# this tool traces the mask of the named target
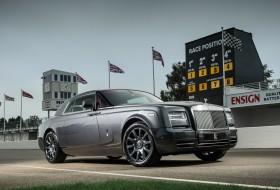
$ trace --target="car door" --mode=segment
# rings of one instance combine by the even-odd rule
[[[100,144],[104,145],[112,143],[114,139],[113,136],[113,127],[119,123],[117,123],[118,119],[116,118],[114,118],[114,114],[110,114],[112,113],[112,108],[108,102],[107,102],[98,92],[96,96],[97,98],[96,100],[97,104],[97,108],[96,117],[98,122],[99,130]]]
[[[85,146],[85,147],[99,144],[99,130],[97,122],[96,113],[96,112],[91,109],[83,107],[83,103],[87,100],[92,100],[93,104],[92,105],[96,104],[95,103],[95,93],[76,98],[75,100],[71,101],[65,111],[64,117],[64,121],[65,123],[63,128],[63,132],[66,144],[67,147],[80,146]]]

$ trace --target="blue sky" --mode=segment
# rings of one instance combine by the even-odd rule
[[[15,97],[15,102],[6,102],[6,118],[15,117],[20,114],[20,88],[33,95],[34,99],[23,98],[23,119],[35,114],[44,118],[48,114],[42,111],[42,73],[50,69],[54,69],[72,72],[77,72],[88,81],[87,85],[79,84],[79,93],[94,89],[108,89],[108,69],[107,64],[108,60],[124,70],[126,74],[119,74],[111,73],[111,88],[130,88],[153,92],[152,77],[152,46],[162,54],[165,64],[164,69],[160,62],[155,62],[156,96],[162,90],[166,90],[166,74],[170,74],[173,63],[185,60],[185,43],[220,31],[222,25],[225,29],[233,27],[252,33],[255,44],[263,64],[267,64],[275,72],[272,78],[280,78],[279,59],[279,49],[280,39],[279,35],[280,1],[273,0],[168,0],[80,0],[0,0],[0,92],[0,100],[2,104],[0,108],[0,118],[3,117],[3,94]]]

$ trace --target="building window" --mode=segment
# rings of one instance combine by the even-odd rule
[[[76,76],[73,76],[73,82],[76,82]]]
[[[43,79],[44,79],[44,83],[51,82],[52,76],[53,75],[47,75],[49,76],[44,76]]]
[[[67,79],[67,75],[64,75],[64,80],[66,83]]]
[[[58,79],[58,77],[56,73],[54,76],[54,80],[57,81]]]
[[[54,92],[54,95],[57,100],[58,97],[58,92]]]
[[[72,76],[68,75],[68,82],[71,82],[71,77]]]
[[[60,98],[63,99],[63,92],[60,92]]]
[[[71,98],[71,92],[68,92],[68,99]]]
[[[60,75],[60,81],[63,81],[63,75]]]
[[[52,98],[52,93],[51,92],[47,92],[45,93],[44,94],[44,100],[48,100]]]

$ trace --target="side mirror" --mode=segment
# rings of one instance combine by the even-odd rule
[[[89,99],[84,101],[83,102],[82,108],[83,107],[85,109],[95,109],[95,107],[93,103],[93,100]]]

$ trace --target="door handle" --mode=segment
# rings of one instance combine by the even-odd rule
[[[101,114],[101,112],[95,112],[93,113],[89,113],[88,116],[92,116]]]

